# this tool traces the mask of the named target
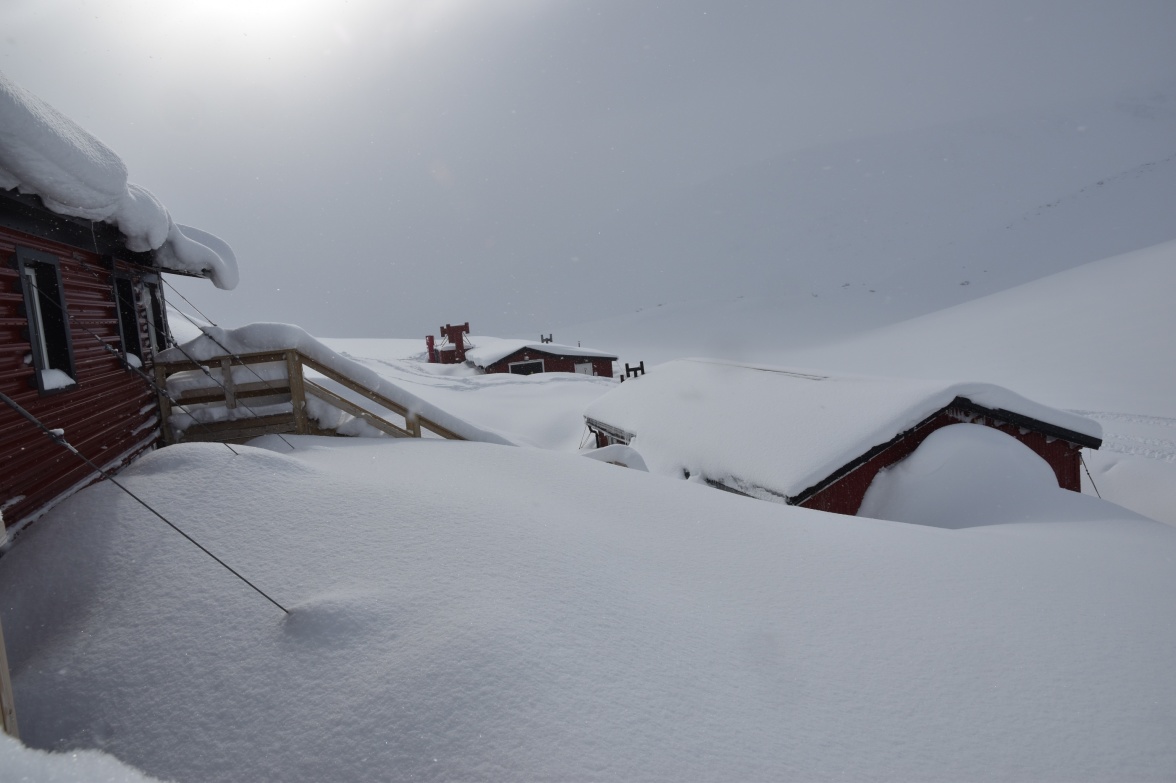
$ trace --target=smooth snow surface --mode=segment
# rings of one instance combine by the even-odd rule
[[[0,563],[0,591],[24,739],[36,747],[98,747],[154,775],[181,781],[462,780],[1147,780],[1167,778],[1176,765],[1169,712],[1176,699],[1173,669],[1176,530],[1133,518],[986,526],[960,532],[831,515],[746,499],[562,454],[473,443],[291,438],[298,451],[273,438],[234,454],[219,444],[180,445],[149,454],[121,474],[126,485],[292,610],[286,617],[106,482],[83,491],[33,527]]]
[[[1131,518],[1145,519],[1107,502],[1060,488],[1051,466],[1028,447],[1006,434],[986,426],[962,423],[944,427],[930,434],[910,456],[880,473],[873,479],[857,515],[952,529],[1021,522],[1076,521],[1088,519]]]
[[[760,497],[796,496],[852,460],[910,428],[961,396],[987,408],[1008,410],[1096,438],[1102,435],[1098,422],[1036,403],[995,385],[841,375],[702,359],[685,359],[659,365],[640,378],[624,382],[588,407],[585,416],[636,435],[630,444],[638,450],[654,472],[681,477],[699,475]]]
[[[116,154],[96,138],[41,99],[11,82],[0,72],[0,187],[38,195],[46,206],[55,212],[115,224],[124,236],[127,248],[138,253],[157,249],[157,260],[161,269],[210,277],[218,288],[233,289],[239,280],[235,257],[221,254],[198,240],[204,231],[190,237],[174,223],[165,207],[145,188],[128,182],[126,166]]]

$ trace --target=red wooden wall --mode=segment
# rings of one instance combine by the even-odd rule
[[[542,360],[544,364],[544,372],[574,372],[576,364],[591,361],[594,374],[601,377],[613,377],[612,359],[595,357],[575,356],[568,356],[548,353],[534,349],[521,349],[484,368],[487,373],[508,373],[510,364],[522,361]]]
[[[7,228],[0,228],[0,389],[48,427],[63,429],[69,442],[102,468],[116,468],[154,445],[159,435],[157,398],[148,380],[124,367],[119,358],[103,348],[100,340],[121,351],[119,326],[112,271],[129,274],[138,290],[144,268],[123,261],[104,259],[97,254]],[[4,404],[0,403],[0,504],[8,530],[25,525],[70,490],[98,479],[91,468]],[[65,306],[73,319],[70,323],[76,387],[55,393],[40,393],[32,382],[35,370],[26,358],[32,354],[18,272],[13,261],[17,246],[48,253],[58,258]],[[140,339],[148,372],[151,357],[145,312],[139,311]]]

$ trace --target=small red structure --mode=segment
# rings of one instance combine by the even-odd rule
[[[467,338],[470,328],[467,322],[459,325],[448,325],[440,328],[441,335],[446,342],[437,348],[432,335],[426,336],[427,361],[448,364],[471,362],[485,373],[507,373],[525,375],[548,372],[563,372],[611,378],[616,356],[578,346],[559,345],[552,342],[552,335],[542,335],[539,344],[517,339],[479,338],[474,346]]]
[[[458,364],[466,361],[466,342],[465,337],[470,331],[469,322],[458,325],[447,324],[439,330],[442,336],[446,341],[438,351],[433,350],[433,343],[431,335],[426,338],[430,353],[430,362],[439,361],[443,364]]]
[[[509,373],[525,375],[548,372],[558,372],[575,373],[603,377],[612,377],[613,363],[618,358],[593,351],[550,343],[544,343],[539,347],[529,345],[523,346],[485,365],[484,369],[486,373]]]

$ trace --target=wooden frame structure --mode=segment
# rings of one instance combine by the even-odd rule
[[[356,418],[392,437],[421,438],[426,431],[445,439],[464,440],[462,436],[435,421],[417,413],[295,349],[223,356],[208,359],[155,363],[154,370],[158,389],[164,442],[168,445],[181,442],[212,441],[239,443],[267,434],[298,434],[337,435],[336,430],[319,427],[307,413],[307,397],[311,396]],[[185,405],[221,405],[233,412],[227,420],[196,423],[179,433],[170,424],[173,408]],[[334,392],[306,375],[307,369],[324,376],[390,412],[400,423],[389,420],[387,415],[372,411]],[[211,384],[185,390],[168,397],[168,380],[183,372],[198,372]],[[289,404],[290,410],[277,413],[254,413],[248,400],[257,405]],[[240,383],[232,370],[244,366],[255,380]],[[258,368],[267,365],[265,376],[277,375],[266,379]]]

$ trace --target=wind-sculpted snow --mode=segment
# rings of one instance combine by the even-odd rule
[[[1103,507],[1109,516],[1094,521],[996,525],[956,531],[826,514],[765,503],[564,454],[459,442],[288,437],[297,450],[272,437],[232,453],[219,444],[187,444],[155,451],[122,473],[121,482],[291,610],[286,616],[106,482],[70,499],[30,529],[0,563],[1,603],[25,741],[37,747],[98,747],[156,777],[180,781],[559,780],[1160,780],[1176,768],[1176,747],[1162,715],[1176,700],[1170,652],[1176,641],[1169,596],[1176,593],[1176,530]]]

